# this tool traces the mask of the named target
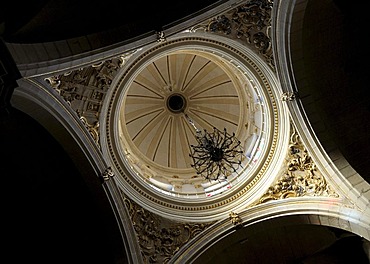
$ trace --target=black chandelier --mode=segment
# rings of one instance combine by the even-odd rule
[[[235,173],[241,165],[244,151],[239,140],[235,137],[235,133],[230,134],[226,132],[226,128],[222,131],[213,126],[213,132],[209,132],[205,129],[202,131],[197,128],[194,123],[187,114],[184,115],[196,131],[196,135],[197,145],[190,145],[192,149],[191,153],[188,155],[192,158],[193,164],[190,165],[195,169],[197,174],[202,176],[208,180],[217,180],[219,181],[224,180],[233,173]]]

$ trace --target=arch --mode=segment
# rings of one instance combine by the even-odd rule
[[[47,11],[50,7],[49,13],[55,12],[53,5],[43,7],[45,14],[36,8],[34,12],[39,12],[39,21],[48,20],[48,26],[42,25],[42,27],[48,34],[37,31],[37,23],[32,27],[24,29],[24,35],[9,31],[3,37],[23,77],[29,77],[55,71],[63,70],[97,62],[103,58],[112,57],[157,42],[159,31],[163,32],[165,37],[175,34],[228,9],[239,0],[221,1],[208,1],[202,2],[196,1],[192,4],[188,3],[177,3],[167,8],[163,8],[164,3],[157,3],[150,8],[146,7],[147,11],[135,12],[128,12],[123,16],[112,17],[112,12],[122,13],[121,9],[128,10],[136,4],[113,2],[95,6],[95,10],[99,10],[99,21],[92,20],[91,12],[82,12],[74,18],[77,24],[81,23],[80,19],[85,23],[89,23],[90,27],[71,27],[66,30],[57,28],[64,28],[66,21],[58,24],[59,15],[51,18]],[[72,13],[87,7],[83,4],[75,3]],[[101,12],[101,8],[105,8],[114,7],[110,12]],[[72,12],[67,8],[61,12]],[[151,12],[152,15],[144,15],[145,12]],[[153,20],[153,13],[158,19]],[[194,12],[197,8],[201,9],[193,13]],[[174,11],[169,12],[168,8]],[[135,21],[140,17],[139,22]],[[73,24],[73,20],[68,22]]]
[[[341,119],[333,112],[329,118],[324,110],[323,105],[332,103],[333,100],[317,96],[319,93],[313,89],[315,85],[308,80],[315,78],[309,69],[313,62],[308,60],[304,57],[305,50],[304,33],[306,14],[309,5],[315,5],[315,1],[301,0],[296,1],[276,1],[273,16],[273,22],[272,40],[277,70],[284,92],[296,95],[295,100],[287,102],[287,104],[291,117],[298,129],[302,139],[308,147],[316,163],[325,170],[326,175],[332,175],[334,182],[347,193],[353,201],[357,201],[365,208],[369,208],[368,200],[370,197],[370,184],[364,180],[368,178],[368,170],[357,167],[361,171],[356,171],[356,168],[348,161],[349,153],[345,154],[340,148],[336,138],[340,133],[344,134],[350,132],[339,129],[333,134],[329,126]],[[362,149],[363,158],[368,156],[367,151]],[[327,1],[328,6],[332,6],[334,1]],[[327,81],[324,76],[321,81],[323,82]],[[314,48],[316,43],[310,42]],[[344,145],[344,141],[339,143]],[[340,78],[336,81],[340,82]],[[333,20],[338,19],[334,17]]]
[[[212,256],[223,250],[229,244],[248,239],[249,235],[254,234],[262,230],[274,228],[280,226],[288,227],[295,225],[316,225],[334,228],[340,230],[351,233],[364,239],[364,243],[370,240],[369,225],[370,227],[370,218],[362,212],[354,208],[347,207],[337,201],[327,198],[318,199],[292,198],[264,204],[246,209],[238,214],[241,223],[236,225],[229,219],[225,219],[218,222],[207,229],[196,239],[191,241],[172,258],[170,263],[203,263]],[[231,239],[235,239],[231,243]]]

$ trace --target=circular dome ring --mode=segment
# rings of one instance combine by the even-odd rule
[[[178,93],[174,93],[169,96],[168,96],[166,105],[168,110],[173,113],[184,113],[187,104],[186,100],[183,95],[182,95]]]
[[[118,181],[126,191],[130,192],[136,197],[142,197],[136,201],[144,206],[152,204],[151,208],[160,208],[158,212],[165,213],[172,217],[185,218],[197,216],[197,210],[202,210],[202,217],[217,217],[218,213],[224,213],[235,207],[235,201],[241,206],[240,200],[243,196],[244,203],[250,200],[253,192],[249,192],[258,182],[266,172],[269,164],[274,157],[276,146],[279,115],[274,93],[271,86],[276,84],[273,74],[261,60],[244,47],[236,47],[215,39],[208,39],[196,36],[192,37],[168,39],[165,43],[157,44],[137,54],[126,64],[112,84],[111,97],[113,101],[109,104],[106,133],[109,139],[108,148],[112,161],[119,173]],[[136,99],[132,95],[140,95],[131,92],[147,89],[141,84],[149,79],[144,76],[155,76],[169,80],[164,76],[160,60],[171,61],[171,56],[184,57],[188,56],[187,60],[200,58],[211,62],[203,64],[203,69],[210,65],[215,66],[229,78],[238,96],[238,103],[240,110],[236,124],[236,136],[246,144],[255,159],[247,162],[247,167],[231,180],[231,187],[227,184],[215,186],[194,177],[195,173],[190,166],[183,168],[160,164],[155,160],[148,158],[148,153],[144,153],[138,144],[134,142],[141,134],[130,134],[128,127],[132,122],[134,107],[126,111],[128,98],[131,102],[129,108],[133,106]],[[183,119],[182,115],[175,111],[185,111],[195,116],[196,121],[203,124],[207,123],[199,117],[199,107],[193,107],[194,98],[183,92],[177,83],[169,83],[158,87],[157,96],[147,96],[154,106],[153,110],[160,108],[169,115]],[[177,183],[181,186],[182,190],[176,191]],[[141,88],[132,89],[132,84]],[[137,113],[142,112],[138,105]],[[152,124],[159,120],[153,118]],[[157,142],[152,139],[147,142]],[[142,198],[147,202],[141,203]],[[163,139],[167,135],[162,133]],[[252,54],[253,60],[248,56]],[[177,119],[171,118],[172,122]],[[145,139],[144,135],[141,140]]]

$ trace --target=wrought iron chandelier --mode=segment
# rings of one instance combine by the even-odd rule
[[[205,129],[202,131],[197,128],[194,123],[186,113],[185,115],[186,118],[196,131],[196,135],[197,145],[190,145],[192,149],[191,153],[188,155],[192,158],[193,164],[190,165],[195,169],[197,174],[202,176],[208,180],[217,180],[219,181],[224,180],[233,173],[235,173],[241,166],[244,151],[239,140],[235,137],[235,133],[230,134],[226,131],[226,127],[222,132],[214,126],[212,132],[209,132]]]

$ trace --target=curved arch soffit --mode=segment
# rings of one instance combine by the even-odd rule
[[[12,106],[29,115],[40,123],[55,139],[61,143],[74,162],[85,182],[92,191],[92,194],[97,196],[96,199],[100,201],[101,205],[111,209],[115,216],[109,216],[109,223],[117,223],[117,230],[119,230],[122,237],[122,251],[127,247],[132,247],[131,239],[128,234],[134,233],[133,228],[128,219],[130,218],[122,213],[124,207],[120,193],[116,191],[117,187],[115,181],[110,181],[103,185],[100,178],[108,167],[99,149],[83,125],[70,110],[71,110],[62,98],[55,97],[53,93],[46,87],[37,82],[37,80],[21,79],[17,81],[19,86],[14,91],[11,102]],[[109,192],[108,197],[105,192]]]
[[[228,236],[238,231],[238,229],[243,229],[243,233],[247,234],[248,228],[253,233],[252,229],[273,228],[275,222],[277,227],[281,226],[300,225],[319,225],[328,227],[332,227],[352,233],[370,241],[370,235],[369,231],[370,221],[370,217],[361,217],[361,212],[353,208],[343,208],[343,205],[335,202],[331,199],[320,199],[316,201],[298,198],[294,198],[287,200],[282,200],[278,202],[268,203],[261,206],[253,207],[247,209],[237,214],[240,221],[239,225],[235,225],[228,217],[207,228],[199,238],[191,241],[178,251],[172,259],[170,263],[177,263],[178,260],[188,263],[194,262],[208,250]],[[238,241],[243,240],[239,236]]]
[[[320,167],[323,173],[329,177],[340,188],[345,192],[352,201],[356,201],[357,205],[365,209],[368,207],[368,198],[364,195],[358,195],[363,192],[363,185],[370,186],[367,182],[357,174],[340,151],[332,145],[333,143],[325,137],[325,140],[320,140],[315,131],[306,109],[310,108],[310,101],[306,105],[304,100],[299,99],[288,102],[287,107],[291,117],[304,143],[310,151],[313,158]],[[273,10],[272,42],[276,61],[275,63],[284,94],[296,94],[299,83],[293,67],[293,63],[297,64],[302,63],[302,59],[297,51],[296,46],[301,46],[300,39],[297,35],[292,42],[290,31],[299,34],[299,30],[292,30],[292,25],[299,28],[303,22],[304,9],[308,2],[307,0],[283,1],[278,0],[274,4],[277,6]],[[331,150],[326,153],[326,149]]]

